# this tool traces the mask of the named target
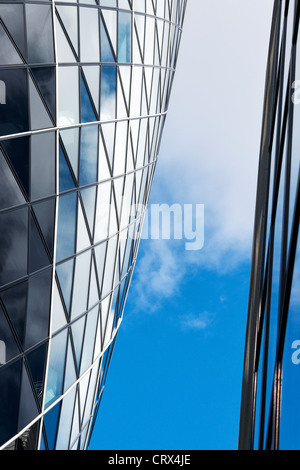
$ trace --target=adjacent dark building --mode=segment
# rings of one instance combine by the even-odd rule
[[[262,133],[258,174],[257,193],[249,299],[242,392],[239,445],[240,449],[276,450],[281,449],[300,449],[300,414],[299,397],[300,375],[300,269],[300,250],[298,239],[300,208],[299,164],[300,160],[300,52],[299,29],[300,1],[296,0],[287,1],[275,0],[273,14],[266,78]]]

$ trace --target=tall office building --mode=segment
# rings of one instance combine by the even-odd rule
[[[140,231],[147,202],[169,100],[187,0],[36,0],[19,2],[0,0],[0,321],[0,449],[51,449],[86,449],[102,394],[108,367],[119,327],[138,248]]]
[[[300,415],[299,397],[300,375],[300,298],[299,294],[300,278],[300,248],[298,240],[300,209],[300,183],[299,176],[300,148],[300,53],[299,26],[300,4],[299,0],[275,0],[273,14],[266,78],[262,133],[258,175],[257,194],[248,310],[240,422],[239,449],[300,449],[300,431],[299,427]]]

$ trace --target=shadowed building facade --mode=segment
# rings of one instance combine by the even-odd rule
[[[60,1],[0,1],[0,328],[0,449],[86,449],[97,413],[138,250],[139,237],[152,180],[168,105],[187,0],[79,0],[59,2]]]
[[[300,376],[300,318],[299,314],[300,300],[299,292],[300,280],[300,250],[298,239],[300,208],[299,166],[300,160],[300,52],[299,29],[300,1],[296,0],[287,1],[275,0],[273,14],[266,78],[262,133],[258,175],[257,194],[248,310],[240,423],[239,448],[244,449],[274,450],[279,449],[300,449],[300,432],[299,427],[300,415],[299,398]]]

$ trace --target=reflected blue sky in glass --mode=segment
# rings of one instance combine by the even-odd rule
[[[119,12],[118,33],[118,61],[122,63],[126,63],[130,62],[131,58],[131,13]]]
[[[116,90],[116,66],[101,66],[101,90],[100,113],[100,119],[111,119],[115,118],[115,112]]]
[[[87,90],[83,79],[81,75],[81,122],[85,123],[86,122],[91,122],[96,121],[98,120],[93,109]]]
[[[77,193],[76,192],[63,196],[59,197],[58,210],[58,216],[57,239],[57,259],[58,261],[68,257],[74,253],[75,239],[76,218],[77,198]]]
[[[98,145],[98,126],[87,126],[81,128],[81,135],[80,158],[80,171],[79,182],[81,186],[89,184],[97,181],[97,171],[98,163],[97,165]]]

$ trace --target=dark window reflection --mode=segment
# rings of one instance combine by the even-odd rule
[[[26,202],[20,188],[17,183],[8,164],[0,149],[0,189],[1,187],[0,196],[0,210],[24,203]]]
[[[20,431],[34,419],[39,413],[36,400],[34,394],[32,387],[25,364],[23,362],[22,378],[21,389],[19,410],[18,431]]]
[[[27,274],[27,243],[28,219],[27,208],[23,208],[6,213],[0,215],[0,286],[18,279]]]
[[[35,217],[36,221],[49,251],[50,257],[53,258],[53,250],[54,228],[55,204],[55,199],[53,198],[42,202],[33,204],[32,207]]]
[[[17,428],[20,382],[21,362],[20,360],[7,367],[0,368],[0,404],[1,402],[0,411],[0,445],[2,445],[9,439],[16,434]]]
[[[50,263],[49,256],[48,258],[46,247],[40,234],[38,230],[37,225],[34,218],[31,213],[30,217],[29,232],[29,274],[32,273],[49,265]]]
[[[28,298],[26,324],[25,349],[29,348],[48,337],[51,289],[52,273],[52,269],[48,269],[36,275],[29,277]]]
[[[4,364],[14,357],[18,355],[20,352],[13,333],[10,327],[6,317],[0,303],[0,362],[0,366]]]
[[[5,84],[5,104],[0,104],[0,135],[6,135],[29,131],[28,112],[28,100],[27,77],[27,69],[18,68],[11,69],[0,70],[0,81]]]
[[[38,401],[41,406],[42,403],[43,392],[44,384],[44,378],[45,368],[47,349],[48,344],[44,343],[43,345],[34,350],[26,356],[27,361],[29,370]]]
[[[1,298],[5,308],[8,315],[21,345],[24,343],[25,325],[26,316],[27,298],[28,281],[25,281],[7,289],[6,289],[0,293]]]

